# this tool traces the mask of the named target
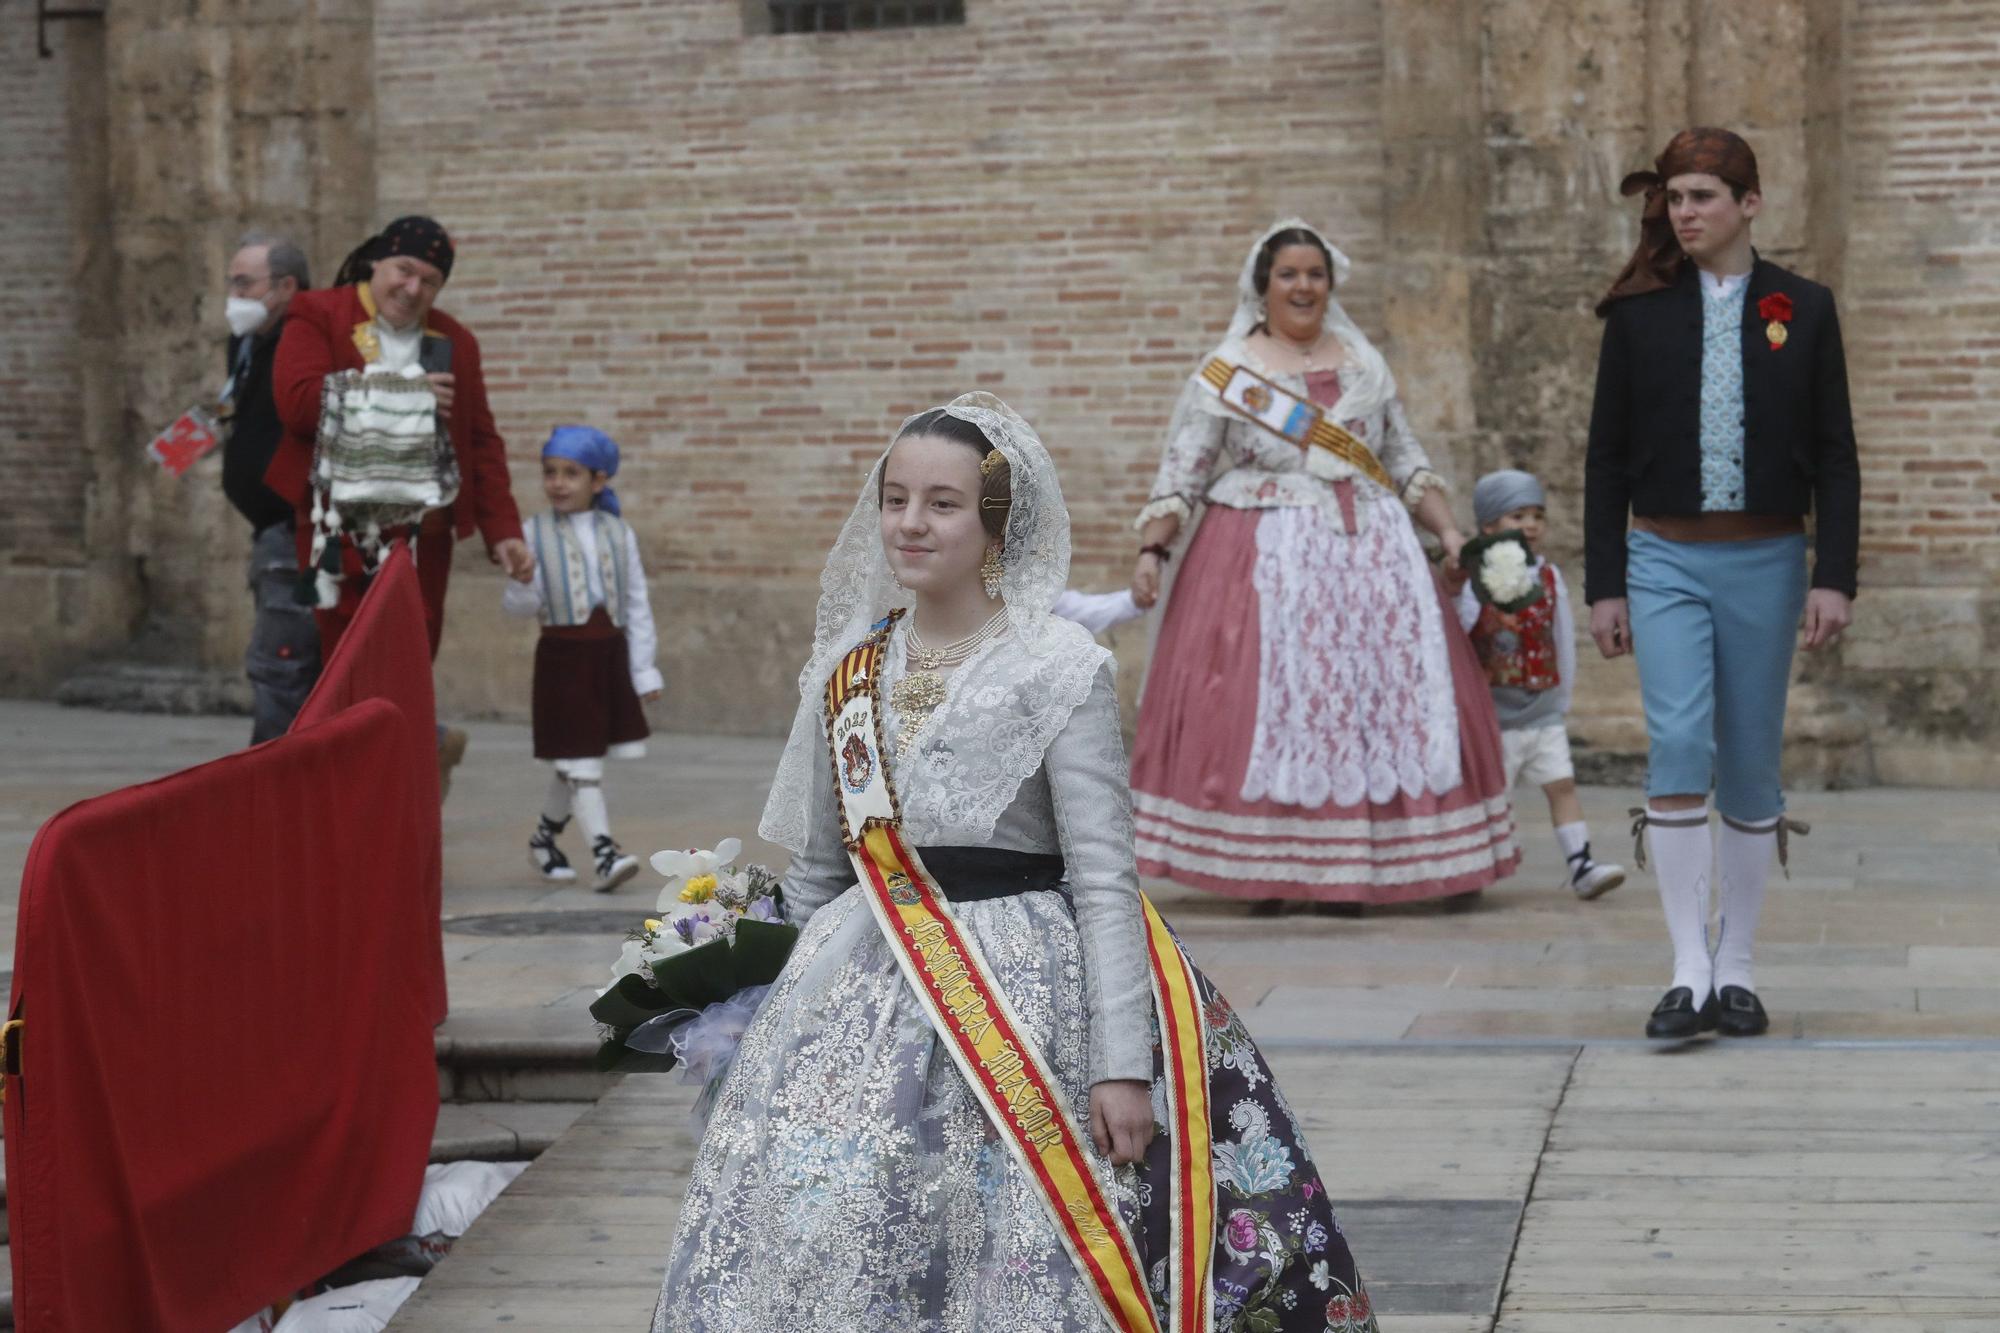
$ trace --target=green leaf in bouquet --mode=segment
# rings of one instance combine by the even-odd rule
[[[798,937],[797,926],[746,918],[736,923],[733,949],[735,982],[738,988],[770,984],[776,980]]]
[[[598,1072],[606,1073],[615,1071],[625,1051],[621,1036],[615,1035],[602,1041],[594,1056],[593,1065]]]
[[[614,1028],[629,1029],[674,1005],[672,997],[651,986],[640,976],[628,974],[619,978],[615,984],[589,1006],[590,1015],[599,1022]]]
[[[595,1067],[600,1072],[635,1073],[669,1072],[678,1063],[672,1054],[654,1054],[633,1050],[623,1045],[624,1035],[622,1029],[601,1044],[594,1058]]]
[[[652,972],[662,991],[676,1004],[699,1010],[731,996],[737,988],[729,941],[715,939],[652,964]]]
[[[671,1053],[657,1054],[634,1051],[627,1048],[615,1071],[622,1073],[666,1073],[677,1067],[678,1060]]]

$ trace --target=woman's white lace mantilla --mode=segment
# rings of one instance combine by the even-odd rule
[[[981,653],[952,675],[948,693],[900,765],[899,782],[911,835],[920,842],[927,826],[989,833],[1023,783],[1038,770],[1049,744],[1090,692],[1092,679],[1111,655],[1079,627],[1053,616],[1050,609],[1067,584],[1071,548],[1068,516],[1052,461],[1032,427],[995,396],[979,392],[962,395],[945,407],[950,414],[977,426],[1009,463],[1012,499],[1001,558],[1010,639],[1027,652]],[[806,845],[814,766],[826,764],[822,688],[840,659],[888,612],[912,600],[894,581],[881,543],[879,489],[887,448],[870,471],[831,551],[821,581],[812,654],[799,678],[800,704],[758,829],[762,837],[796,852]]]

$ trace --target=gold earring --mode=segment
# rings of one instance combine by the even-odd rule
[[[1001,549],[997,546],[988,546],[981,568],[981,579],[986,596],[990,599],[996,599],[1000,596],[1002,581]]]

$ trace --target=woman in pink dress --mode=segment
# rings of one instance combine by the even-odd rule
[[[1356,906],[1474,893],[1512,872],[1519,860],[1494,711],[1475,656],[1420,545],[1412,519],[1435,533],[1450,562],[1462,544],[1443,485],[1411,431],[1386,362],[1332,296],[1350,264],[1315,228],[1293,218],[1260,235],[1244,264],[1229,334],[1187,383],[1172,418],[1152,496],[1138,522],[1143,545],[1132,584],[1139,605],[1166,600],[1140,710],[1132,776],[1140,872],[1274,907],[1279,898]]]

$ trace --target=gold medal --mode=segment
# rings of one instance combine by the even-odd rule
[[[1788,338],[1788,332],[1787,327],[1784,323],[1774,319],[1767,324],[1766,332],[1767,338],[1773,349],[1781,348],[1786,342]]]

